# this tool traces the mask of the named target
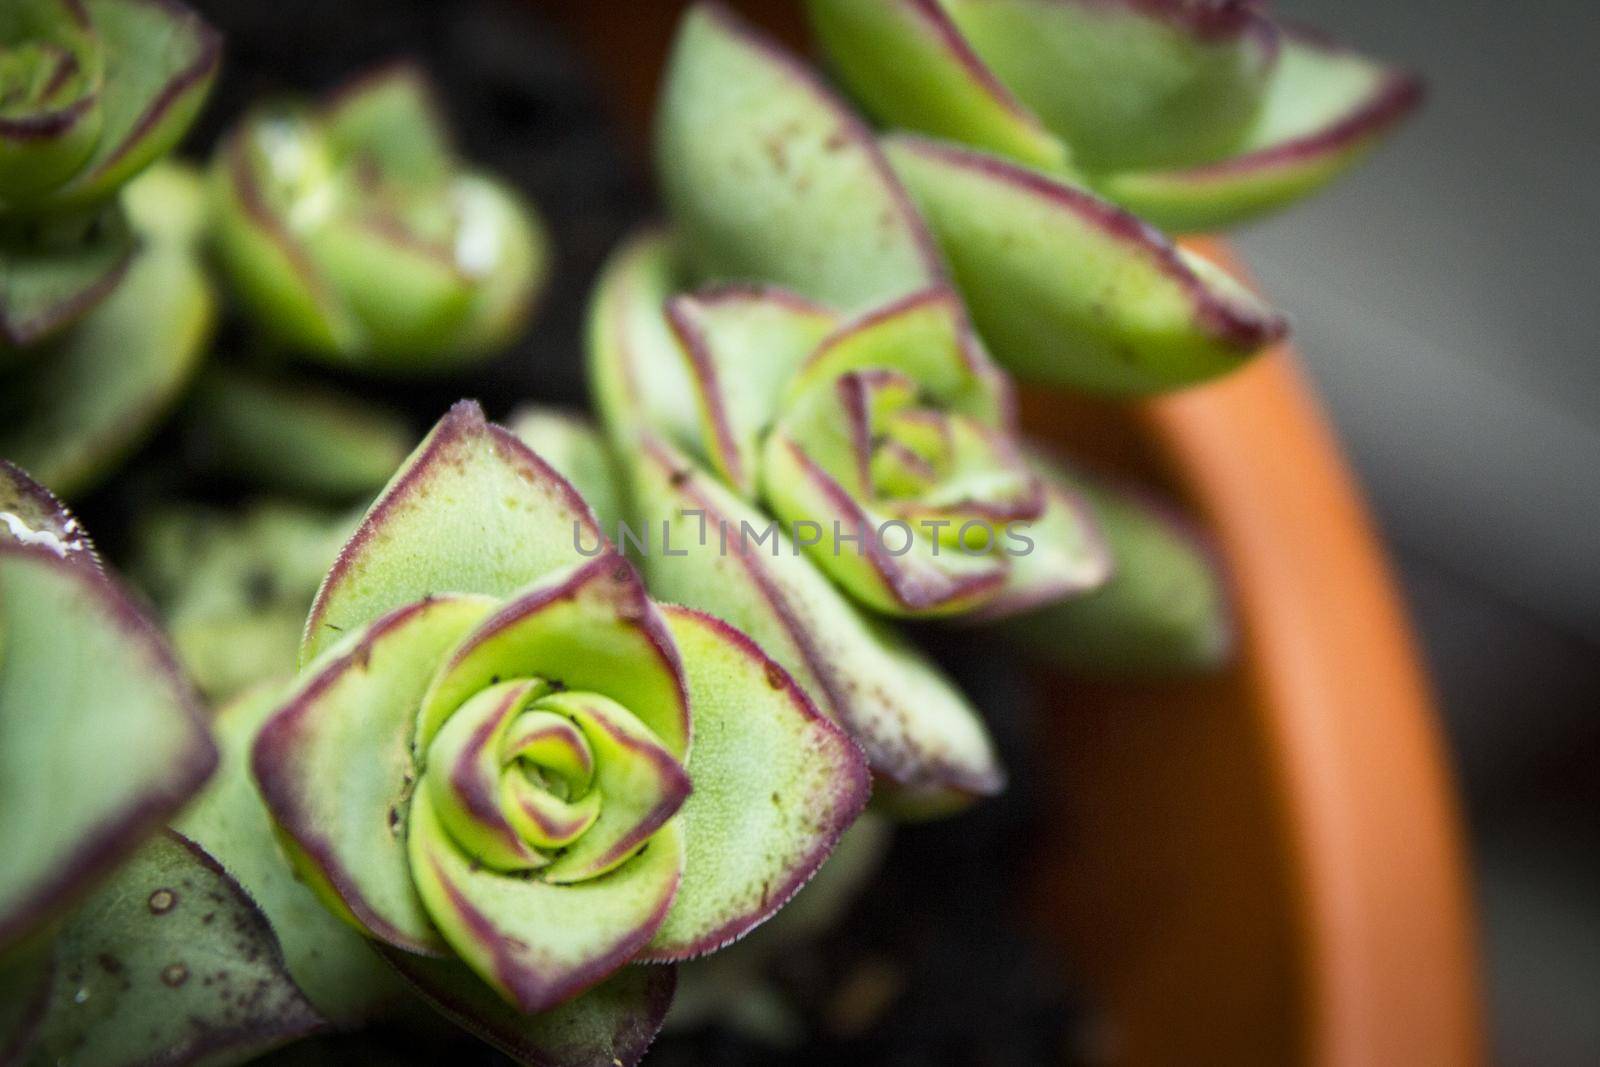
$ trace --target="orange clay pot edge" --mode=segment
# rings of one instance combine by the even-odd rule
[[[1268,710],[1266,741],[1280,766],[1281,799],[1294,832],[1292,884],[1306,941],[1309,1043],[1313,1062],[1333,1064],[1476,1063],[1482,1058],[1479,976],[1460,817],[1432,701],[1390,568],[1336,440],[1286,346],[1223,381],[1136,406],[1131,416],[1149,436],[1226,559],[1242,622],[1240,655],[1250,694]],[[1242,274],[1237,260],[1218,242],[1195,241],[1197,247]]]

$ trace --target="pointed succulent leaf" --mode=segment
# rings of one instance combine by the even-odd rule
[[[938,280],[942,273],[931,240],[864,125],[797,60],[718,5],[700,4],[684,18],[670,61],[657,122],[655,149],[664,198],[682,234],[688,261],[706,279],[771,282],[847,312],[894,298]]]
[[[467,965],[521,1011],[530,1015],[550,1010],[602,981],[639,953],[657,931],[676,890],[683,860],[681,836],[672,822],[655,832],[645,848],[605,876],[565,885],[521,877],[475,863],[439,821],[427,794],[420,791],[413,801],[408,843],[415,883],[444,938]]]
[[[1005,779],[980,718],[949,682],[911,646],[886,627],[862,614],[780,531],[742,552],[737,548],[743,527],[765,532],[771,522],[664,441],[653,440],[639,452],[633,472],[636,514],[648,516],[654,530],[666,524],[662,540],[641,559],[651,589],[660,597],[711,613],[743,631],[794,677],[823,712],[844,727],[864,750],[874,771],[914,794],[957,800],[996,793]]]
[[[368,935],[412,951],[437,952],[444,948],[413,885],[404,845],[409,798],[419,771],[411,753],[416,713],[439,662],[495,605],[491,598],[455,594],[406,605],[357,630],[313,664],[256,735],[251,758],[252,773],[300,875],[329,908]]]
[[[456,157],[421,71],[407,64],[392,64],[339,91],[321,108],[281,106],[254,111],[223,142],[212,169],[219,261],[241,300],[267,330],[308,355],[369,370],[402,374],[437,373],[486,356],[512,339],[526,321],[547,270],[546,237],[532,210],[512,189],[468,168]]]
[[[822,715],[791,677],[744,635],[714,616],[670,606],[666,617],[682,654],[695,715],[696,739],[687,767],[696,787],[679,816],[685,839],[685,866],[676,899],[645,955],[652,959],[678,959],[706,954],[731,942],[766,920],[806,883],[865,805],[870,785],[865,759],[845,734]]]
[[[782,290],[739,287],[725,287],[672,298],[665,310],[682,351],[694,389],[700,421],[700,439],[713,468],[742,495],[753,499],[758,489],[760,439],[777,413],[779,400],[814,349],[837,325],[837,317],[826,309]]]
[[[195,699],[162,639],[119,587],[96,567],[73,519],[58,508],[42,516],[44,492],[13,467],[0,466],[0,502],[24,501],[23,512],[0,511],[0,810],[15,814],[0,829],[0,947],[3,951],[65,909],[200,787],[218,759]],[[46,812],[50,833],[37,832]]]
[[[74,495],[91,487],[147,436],[175,402],[205,355],[214,324],[217,304],[196,249],[186,235],[191,233],[198,188],[184,172],[161,167],[140,177],[129,192],[135,195],[145,184],[167,186],[169,191],[156,199],[129,197],[138,207],[134,221],[142,244],[117,288],[81,320],[45,345],[29,365],[16,372],[0,405],[10,418],[0,422],[0,453],[25,466],[58,493]]]
[[[0,544],[14,542],[19,545],[45,548],[70,565],[83,566],[100,573],[102,567],[93,544],[79,521],[48,490],[31,479],[21,468],[7,460],[0,460]]]
[[[375,502],[325,580],[307,624],[301,662],[308,662],[346,633],[381,614],[438,592],[477,593],[503,598],[544,575],[580,560],[577,545],[594,546],[602,539],[586,504],[566,482],[507,430],[487,423],[476,403],[458,403],[419,446]]]
[[[941,142],[896,135],[886,145],[891,160],[923,208],[940,241],[978,329],[998,360],[1019,377],[1115,394],[1150,393],[1199,382],[1232,369],[1285,333],[1284,320],[1218,267],[1182,248],[1129,214],[1083,190],[992,157]]]
[[[1233,648],[1234,626],[1229,592],[1218,561],[1192,526],[1167,505],[1040,458],[1040,470],[1053,486],[1084,501],[1093,511],[1112,558],[1114,571],[1104,586],[1083,596],[1066,599],[1005,623],[1005,632],[1014,636],[1043,661],[1090,674],[1151,676],[1212,670],[1224,662]]]
[[[224,705],[212,720],[223,759],[215,778],[173,825],[215,859],[258,905],[276,935],[288,973],[320,1016],[339,1027],[352,1027],[374,1019],[405,996],[405,990],[366,939],[333,916],[283,860],[271,818],[250,775],[250,754],[255,735],[268,716],[278,708],[279,686],[269,682]]]
[[[67,921],[55,942],[55,981],[37,1047],[37,1062],[103,1067],[123,1067],[160,1062],[174,1065],[242,1061],[326,1026],[287,973],[270,925],[246,892],[198,845],[169,829],[151,840]]]
[[[1281,58],[1267,88],[1266,100],[1232,156],[1189,166],[1122,170],[1103,176],[1097,184],[1106,195],[1156,224],[1191,233],[1235,224],[1270,211],[1319,189],[1358,161],[1417,107],[1422,95],[1421,84],[1414,76],[1382,65],[1309,34],[1285,30]]]
[[[1090,173],[1117,167],[1215,159],[1233,148],[1258,109],[1277,55],[1277,31],[1250,0],[1221,0],[1200,4],[1171,0],[939,0],[969,45],[1043,123],[1070,144],[1076,160]]]
[[[537,1015],[525,1015],[496,995],[472,971],[458,961],[434,959],[390,949],[380,949],[397,971],[443,1014],[527,1067],[636,1067],[660,1029],[673,998],[676,981],[675,968],[668,966],[628,966],[574,999]]]
[[[208,370],[199,380],[189,402],[190,428],[195,440],[195,451],[217,470],[253,483],[314,498],[341,501],[369,498],[382,488],[413,447],[414,437],[402,417],[388,409],[350,394],[218,365]]]
[[[809,0],[807,7],[812,27],[833,69],[862,108],[886,126],[914,130],[968,144],[1056,173],[1070,170],[1068,146],[1013,95],[971,47],[938,0]]]
[[[623,491],[617,462],[606,440],[588,417],[574,412],[535,405],[525,405],[515,411],[507,422],[507,428],[569,483],[589,505],[601,530],[614,532],[624,517]]]

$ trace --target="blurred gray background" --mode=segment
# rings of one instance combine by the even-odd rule
[[[1432,669],[1467,801],[1485,937],[1497,1060],[1512,1066],[1600,1064],[1600,531],[1600,16],[1593,0],[1276,0],[1280,14],[1325,27],[1364,49],[1400,60],[1424,73],[1431,93],[1422,114],[1354,176],[1313,202],[1245,232],[1240,243],[1266,291],[1294,316],[1298,340],[1391,541]]]

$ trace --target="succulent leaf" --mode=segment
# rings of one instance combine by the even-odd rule
[[[252,743],[261,725],[278,706],[279,686],[270,683],[258,687],[222,706],[212,720],[223,759],[215,778],[175,822],[173,827],[201,847],[229,873],[258,905],[274,932],[288,973],[320,1016],[339,1027],[355,1026],[375,1018],[405,996],[405,988],[372,949],[369,942],[332,915],[283,861],[272,821],[251,778],[249,764]]]
[[[417,740],[420,755],[444,721],[471,695],[499,680],[535,676],[561,682],[563,691],[594,691],[620,702],[665,744],[671,756],[681,759],[689,748],[690,717],[677,654],[662,619],[633,569],[620,557],[606,552],[549,574],[519,592],[454,649],[420,705]]]
[[[777,413],[780,399],[814,349],[837,325],[837,316],[826,309],[780,290],[728,287],[674,297],[665,304],[666,315],[685,358],[699,413],[699,435],[711,464],[726,481],[749,499],[757,495],[760,439]]]
[[[0,849],[8,859],[0,868],[0,952],[5,950],[68,907],[200,787],[218,759],[194,697],[162,639],[114,581],[102,573],[75,521],[58,506],[50,508],[43,490],[10,464],[0,464],[0,509],[22,500],[21,511],[0,510],[0,808],[15,815],[0,827]],[[49,833],[41,833],[28,812],[48,812]],[[85,767],[95,768],[93,788],[82,786]]]
[[[1044,508],[1040,517],[1017,532],[1017,536],[1027,540],[1029,551],[1020,551],[1011,558],[1004,585],[998,594],[969,616],[972,621],[987,622],[1019,615],[1091,593],[1103,587],[1115,574],[1117,565],[1101,525],[1101,513],[1093,509],[1083,495],[1070,488],[1066,482],[1039,470],[1043,491]]]
[[[36,1062],[103,1067],[126,1067],[157,1062],[175,1064],[240,1062],[326,1026],[287,973],[270,925],[247,894],[201,847],[169,829],[148,842],[68,919],[55,941],[55,976],[48,1009],[37,1039]]]
[[[417,710],[440,661],[495,605],[491,598],[457,594],[408,604],[353,632],[314,662],[258,733],[253,746],[252,773],[277,826],[286,837],[297,869],[326,905],[365,934],[412,951],[439,953],[444,948],[413,884],[404,841],[408,804],[418,772],[411,750]]]
[[[71,496],[90,488],[143,440],[179,397],[205,355],[215,321],[216,302],[193,241],[200,195],[195,178],[179,168],[162,166],[139,177],[128,190],[129,205],[141,245],[113,292],[79,321],[31,353],[29,364],[13,372],[0,405],[0,452],[26,467],[56,492]]]
[[[656,155],[663,195],[682,236],[687,260],[703,279],[770,282],[849,312],[898,297],[937,281],[942,273],[931,240],[865,127],[796,60],[719,6],[698,5],[685,17],[670,59],[656,129]]]
[[[584,500],[544,462],[504,428],[487,423],[476,403],[461,402],[439,423],[396,474],[371,508],[324,582],[311,613],[302,650],[304,664],[342,637],[383,613],[439,592],[479,593],[502,598],[579,558],[574,545],[593,546],[604,540]]]
[[[972,49],[1048,128],[1068,142],[1085,171],[1098,172],[1131,166],[1214,159],[1233,149],[1257,111],[1277,55],[1277,32],[1251,0],[1224,0],[1197,5],[1181,0],[939,0]]]
[[[623,488],[617,463],[605,438],[587,417],[569,411],[525,404],[515,411],[507,422],[507,428],[569,483],[589,505],[601,530],[615,531],[624,517]]]
[[[1417,107],[1422,95],[1420,82],[1413,76],[1382,65],[1309,34],[1285,31],[1281,56],[1267,89],[1265,101],[1234,155],[1213,162],[1162,169],[1130,169],[1106,175],[1098,184],[1105,194],[1156,223],[1185,233],[1234,225],[1273,210],[1316,191],[1357,162]]]
[[[411,65],[395,64],[368,74],[333,95],[321,109],[280,105],[250,114],[220,147],[212,170],[219,259],[240,298],[268,330],[306,354],[361,368],[392,373],[437,373],[486,356],[510,341],[525,323],[546,271],[545,235],[531,208],[513,190],[464,166],[455,155],[423,74]]]
[[[0,219],[0,367],[29,360],[35,355],[29,350],[54,337],[105,298],[125,274],[136,244],[125,214],[117,204],[72,217],[50,221]]]
[[[674,606],[664,612],[683,659],[695,720],[695,743],[686,766],[697,786],[678,815],[685,842],[684,871],[674,903],[645,954],[650,959],[680,959],[712,952],[749,932],[784,905],[832,851],[842,833],[864,809],[870,786],[866,761],[849,737],[820,713],[794,680],[743,634],[713,616]]]
[[[1168,506],[1150,497],[1037,457],[1038,469],[1055,491],[1069,493],[1093,510],[1113,562],[1113,573],[1101,587],[1082,596],[1059,601],[1005,623],[1006,630],[1044,662],[1095,675],[1148,677],[1212,670],[1226,662],[1235,638],[1231,599],[1218,561],[1195,529]]]
[[[475,972],[525,1014],[549,1010],[594,986],[639,953],[657,931],[676,890],[683,860],[681,834],[671,822],[655,832],[645,847],[617,869],[603,876],[565,885],[515,876],[473,863],[436,816],[425,792],[415,798],[408,837],[412,867],[418,888],[446,941]]]
[[[1070,154],[1065,143],[1024,106],[978,56],[938,0],[808,0],[810,22],[834,72],[867,112],[888,126],[915,130],[979,147],[1052,172],[1068,172]]]
[[[894,136],[886,144],[890,160],[917,199],[939,239],[979,331],[1002,364],[1022,376],[1099,392],[1140,395],[1195,383],[1226,372],[1283,335],[1285,321],[1222,270],[1097,196],[1038,172],[957,146],[909,136]]]
[[[702,428],[695,386],[681,344],[663,310],[680,290],[686,274],[674,242],[664,231],[646,230],[625,241],[605,265],[592,302],[587,331],[588,371],[593,402],[601,425],[620,457],[628,457],[646,432],[657,433],[684,447],[699,440]]]

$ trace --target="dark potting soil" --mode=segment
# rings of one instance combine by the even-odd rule
[[[989,720],[1012,778],[1006,794],[954,819],[898,830],[884,864],[836,930],[814,945],[782,954],[771,979],[800,1012],[806,1040],[786,1052],[717,1026],[663,1036],[647,1059],[657,1067],[773,1064],[1008,1065],[1073,1061],[1082,1017],[1054,959],[1028,935],[1019,899],[1041,810],[1035,787],[1049,769],[1035,764],[1037,746],[1028,744],[1031,696],[1007,651],[978,634],[927,633],[928,644]],[[517,185],[536,201],[551,231],[556,260],[551,283],[531,332],[513,350],[483,367],[440,382],[392,383],[332,378],[409,413],[420,434],[458,397],[476,397],[495,418],[527,400],[583,407],[582,328],[590,285],[605,256],[630,229],[656,211],[643,166],[608,119],[596,79],[534,5],[502,0],[190,0],[227,34],[224,69],[189,151],[204,156],[222,128],[263,95],[320,92],[375,63],[406,55],[420,60],[439,83],[465,155]],[[80,509],[113,558],[136,511],[155,493],[227,499],[227,494],[187,470],[180,435],[170,430],[146,448],[133,467]],[[493,1063],[500,1057],[469,1038],[381,1029],[301,1044],[271,1057],[275,1062],[316,1064]],[[219,359],[250,350],[249,334],[232,326],[219,341]],[[297,366],[297,376],[324,376]]]

